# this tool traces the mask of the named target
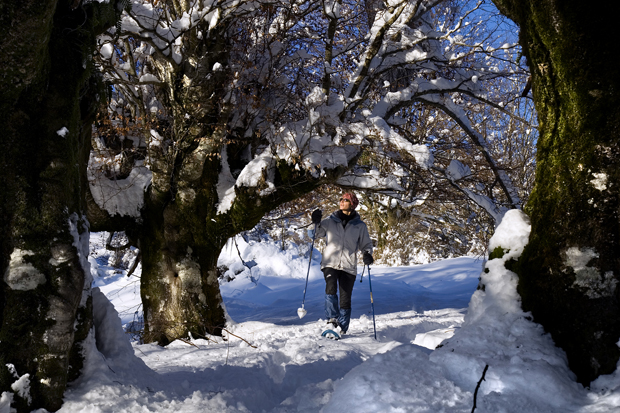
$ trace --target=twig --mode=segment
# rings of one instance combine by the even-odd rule
[[[182,339],[178,339],[181,341],[185,343],[193,346],[197,348],[200,348],[195,344],[190,342],[189,340],[181,338]]]
[[[221,329],[229,334],[235,337],[240,339],[245,342],[251,347],[253,348],[257,348],[257,347],[251,344],[246,340],[241,337],[236,335],[225,329]]]
[[[224,331],[233,336],[240,339],[245,342],[251,347],[253,348],[257,348],[257,347],[251,344],[246,340],[241,337],[234,334],[224,328],[221,328],[222,331]],[[197,333],[193,333],[194,335],[207,340],[215,342],[217,344],[221,344],[216,340],[212,339],[212,338],[201,335]],[[227,338],[222,337],[224,341],[230,341],[225,339]]]
[[[139,251],[131,267],[127,273],[127,277],[130,277],[133,273],[137,267],[141,259],[141,251]]]
[[[204,336],[195,332],[192,334],[198,337],[206,340],[210,342],[212,341],[216,344],[220,344],[217,341],[209,337]]]
[[[229,354],[230,348],[230,340],[227,340],[227,350],[226,355],[225,366],[227,366]]]
[[[488,369],[489,365],[487,364],[484,369],[482,375],[482,376],[477,384],[476,388],[475,388],[473,404],[472,413],[474,413],[474,412],[476,408],[476,402],[478,391],[483,380],[484,382],[485,378],[485,375]]]

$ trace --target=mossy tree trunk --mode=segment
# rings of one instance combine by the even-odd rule
[[[184,188],[173,197],[170,192],[155,197],[152,186],[142,215],[144,224],[138,231],[142,256],[141,292],[145,322],[144,340],[165,345],[176,339],[187,337],[190,333],[196,338],[209,334],[219,335],[226,322],[219,287],[217,261],[223,247],[229,238],[245,230],[253,228],[265,214],[285,202],[293,200],[342,174],[345,169],[336,170],[321,179],[310,179],[283,161],[278,169],[276,181],[280,184],[277,190],[267,197],[259,195],[260,188],[236,188],[236,197],[228,213],[217,213],[219,199],[216,187],[219,175],[220,161],[216,156],[202,163],[200,175],[194,181],[187,177],[178,184]]]
[[[138,235],[142,257],[141,292],[145,322],[144,341],[149,342],[155,341],[163,346],[178,338],[187,337],[190,332],[195,338],[204,337],[207,333],[220,334],[225,322],[218,282],[217,261],[226,234],[214,231],[215,208],[217,201],[217,161],[204,159],[196,165],[180,167],[174,175],[172,188],[167,184],[165,192],[160,185],[151,185],[143,213],[143,224]],[[154,172],[154,181],[158,180],[158,173]],[[191,174],[186,168],[193,169]]]
[[[620,66],[616,63],[616,28],[619,5],[598,0],[587,4],[578,1],[526,0],[493,0],[500,10],[520,26],[520,42],[532,72],[532,88],[540,123],[535,187],[526,209],[532,220],[532,234],[528,245],[518,264],[519,287],[524,309],[532,312],[536,321],[542,324],[558,345],[566,351],[570,367],[577,375],[579,381],[586,385],[600,375],[614,372],[620,353],[617,343],[620,337],[620,216]]]
[[[0,74],[0,119],[3,129],[0,139],[0,220],[0,262],[3,279],[0,291],[0,392],[13,392],[11,386],[20,376],[29,375],[30,393],[26,395],[13,394],[13,407],[20,411],[31,411],[41,407],[53,412],[60,408],[67,382],[77,378],[82,365],[81,344],[92,326],[92,310],[86,273],[88,246],[88,224],[83,218],[86,169],[90,145],[89,119],[94,112],[90,105],[96,93],[91,82],[88,59],[93,49],[96,29],[92,14],[95,6],[77,9],[67,1],[2,1],[0,8]]]
[[[221,101],[226,83],[223,72],[212,77],[200,72],[200,67],[211,67],[217,62],[227,60],[226,40],[216,35],[203,42],[195,32],[185,39],[187,49],[194,53],[178,65],[167,56],[157,54],[152,68],[165,82],[158,88],[173,124],[165,132],[174,144],[166,148],[161,145],[149,145],[148,154],[153,178],[147,194],[140,227],[134,232],[133,237],[139,241],[142,259],[141,294],[145,321],[144,340],[165,345],[178,338],[188,337],[189,332],[195,337],[203,337],[207,334],[220,334],[226,318],[221,303],[217,271],[217,260],[223,244],[231,234],[221,231],[213,221],[223,221],[223,216],[216,216],[218,198],[217,187],[220,165],[219,155],[228,135],[225,126],[229,112],[226,104]],[[201,62],[191,65],[187,61]]]

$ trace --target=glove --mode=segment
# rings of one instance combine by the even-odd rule
[[[320,209],[316,209],[316,210],[312,212],[311,218],[313,223],[316,224],[320,224],[322,217],[322,212]]]
[[[371,254],[367,251],[363,253],[363,261],[364,265],[371,265],[374,261],[374,260]]]

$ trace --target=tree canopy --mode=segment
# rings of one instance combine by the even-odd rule
[[[449,181],[496,219],[505,208],[520,206],[522,197],[509,174],[515,172],[501,145],[519,140],[512,136],[499,144],[502,126],[525,117],[530,132],[532,111],[518,99],[528,73],[519,63],[518,49],[503,32],[505,23],[482,3],[459,5],[444,1],[395,2],[387,8],[373,2],[300,2],[234,2],[160,3],[154,8],[147,2],[136,3],[124,17],[122,25],[100,39],[101,51],[98,60],[106,79],[115,87],[114,113],[126,111],[145,125],[129,137],[146,147],[148,163],[157,192],[165,192],[170,185],[171,146],[180,152],[194,134],[213,133],[208,128],[225,128],[209,147],[193,147],[194,166],[211,156],[221,158],[218,182],[218,213],[228,212],[236,196],[234,188],[257,188],[262,198],[275,191],[278,165],[284,163],[316,180],[341,167],[347,169],[339,184],[382,191],[413,202],[424,197],[411,187],[420,181]],[[358,168],[351,174],[351,161],[367,148],[393,166],[379,178],[376,167]],[[435,164],[435,156],[446,139],[454,146],[466,140],[470,159],[446,158]],[[483,163],[490,176],[477,178],[487,192],[457,182],[473,175],[467,163]],[[117,189],[111,193],[100,192],[96,199],[114,213],[120,194]],[[431,170],[444,177],[411,175]]]

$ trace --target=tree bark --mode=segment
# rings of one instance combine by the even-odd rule
[[[570,367],[576,374],[579,381],[586,385],[600,375],[614,372],[620,353],[617,343],[620,336],[620,292],[617,287],[620,276],[620,92],[620,67],[615,62],[616,35],[615,28],[619,4],[599,1],[586,5],[577,1],[531,0],[493,0],[499,9],[520,26],[520,42],[532,72],[532,89],[540,124],[535,187],[525,210],[532,218],[532,232],[529,243],[516,267],[519,277],[519,291],[524,309],[532,312],[534,318],[550,332],[556,344],[566,351]]]
[[[217,214],[218,195],[216,189],[220,165],[219,157],[205,162],[201,179],[190,186],[188,181],[184,181],[185,190],[183,195],[158,197],[150,196],[143,212],[143,226],[140,232],[140,240],[143,268],[141,280],[141,292],[145,322],[144,341],[165,345],[176,339],[186,337],[191,333],[195,337],[203,337],[206,333],[219,335],[226,322],[219,287],[217,263],[221,250],[229,238],[245,230],[253,228],[265,214],[283,203],[293,200],[327,182],[333,181],[344,172],[345,168],[335,170],[321,179],[311,179],[284,162],[279,165],[276,180],[279,184],[278,189],[268,196],[260,196],[258,188],[236,188],[236,198],[229,212]]]
[[[218,234],[211,220],[215,215],[217,170],[205,174],[207,179],[200,179],[196,182],[181,182],[184,191],[173,193],[169,192],[155,196],[151,193],[158,189],[152,187],[143,213],[144,225],[140,235],[143,267],[141,281],[141,294],[144,311],[145,327],[143,338],[146,342],[156,341],[163,346],[178,338],[187,337],[189,332],[195,337],[203,337],[207,334],[220,334],[225,321],[219,289],[217,270],[217,260],[226,236],[225,232]],[[214,161],[208,161],[202,170],[212,170]]]
[[[30,397],[14,394],[12,407],[21,412],[42,408],[52,411],[60,409],[67,382],[76,379],[82,365],[81,344],[93,325],[89,280],[87,276],[88,222],[83,218],[86,169],[89,151],[91,106],[96,90],[90,80],[90,68],[87,62],[94,46],[95,30],[92,19],[92,9],[72,9],[66,1],[2,1],[0,24],[1,51],[0,68],[0,119],[3,129],[0,145],[0,228],[0,270],[3,276],[0,290],[0,391],[12,392],[11,384],[27,373],[30,380]],[[13,372],[6,367],[13,364]]]

